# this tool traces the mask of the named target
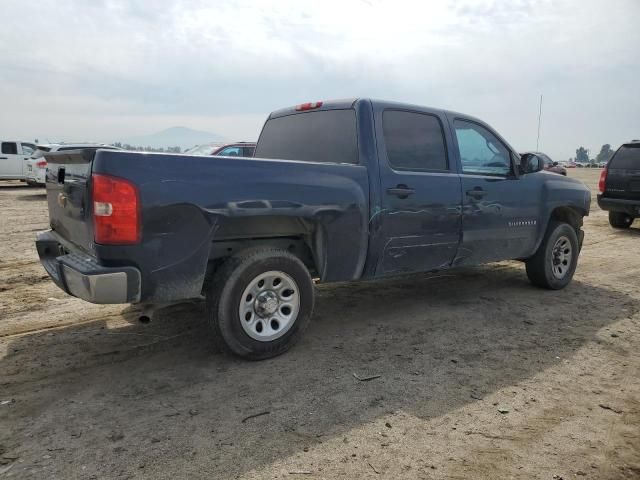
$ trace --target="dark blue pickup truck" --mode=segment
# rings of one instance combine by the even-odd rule
[[[36,243],[42,263],[53,280],[68,293],[94,303],[166,303],[205,295],[208,315],[217,342],[236,354],[256,360],[283,353],[300,337],[313,312],[315,277],[321,282],[348,281],[473,265],[507,259],[523,259],[532,284],[557,290],[571,282],[583,238],[582,222],[590,207],[590,191],[579,181],[545,172],[536,156],[521,160],[515,150],[485,123],[468,115],[411,105],[365,99],[307,103],[271,113],[263,128],[253,158],[206,157],[99,150],[48,154],[47,193],[51,230],[39,234]]]

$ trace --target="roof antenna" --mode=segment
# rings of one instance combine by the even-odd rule
[[[536,147],[536,151],[539,151],[539,145],[540,133],[541,121],[542,103],[543,97],[541,93],[540,97],[539,108],[538,125],[537,136]]]

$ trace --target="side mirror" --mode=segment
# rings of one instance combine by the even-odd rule
[[[553,166],[557,166],[560,164],[556,161],[554,161],[553,164]]]
[[[544,163],[542,159],[535,155],[526,155],[521,158],[520,169],[523,174],[535,173],[544,169]]]

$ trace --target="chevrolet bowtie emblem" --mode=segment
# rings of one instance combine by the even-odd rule
[[[57,201],[60,207],[64,208],[66,207],[67,197],[64,193],[59,193],[58,198],[57,196]]]

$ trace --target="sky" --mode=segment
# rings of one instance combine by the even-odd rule
[[[493,126],[519,151],[536,149],[539,97],[543,99],[539,149],[562,161],[574,156],[576,147],[586,146],[594,157],[605,142],[615,147],[640,135],[640,0],[474,0],[452,1],[355,0],[207,0],[0,0],[0,137],[18,139],[111,141],[151,133],[176,125],[217,133],[231,140],[255,140],[269,111],[303,102],[346,97],[374,97],[454,110],[478,116]]]

